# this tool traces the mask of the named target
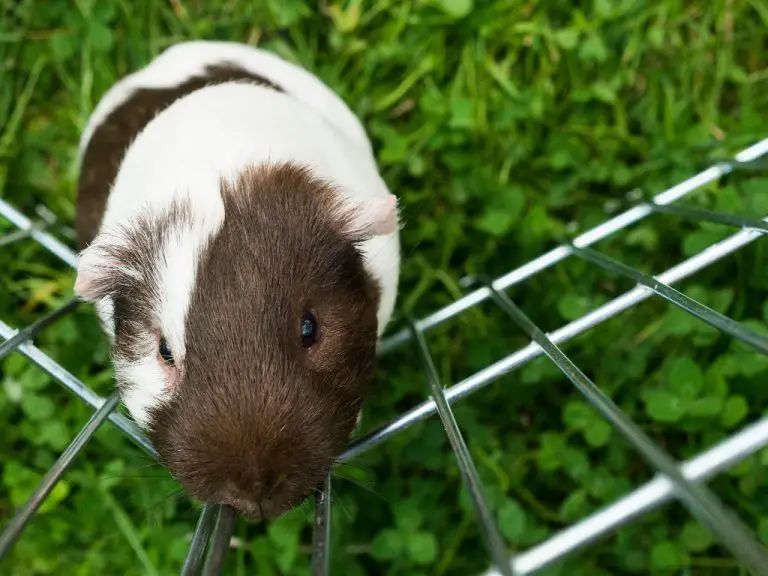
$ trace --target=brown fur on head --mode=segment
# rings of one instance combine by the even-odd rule
[[[259,166],[242,171],[234,181],[220,184],[226,217],[220,230],[197,256],[197,273],[185,322],[184,352],[166,367],[170,388],[164,402],[149,409],[147,429],[165,464],[190,495],[205,501],[225,503],[252,517],[274,517],[301,502],[319,488],[335,457],[342,451],[356,423],[366,389],[374,374],[379,286],[366,271],[357,245],[369,235],[354,212],[338,203],[339,192],[296,165],[284,164],[276,166]],[[181,202],[165,215],[146,215],[122,233],[122,242],[105,245],[105,253],[90,255],[99,261],[117,263],[109,270],[94,269],[83,277],[93,299],[108,298],[114,305],[115,333],[113,346],[119,385],[129,391],[131,382],[121,381],[121,366],[133,366],[154,354],[159,362],[158,299],[155,271],[160,258],[172,259],[179,254],[161,253],[168,237],[193,223],[188,206]],[[309,317],[316,325],[315,340],[302,335],[303,322]]]
[[[237,182],[223,185],[227,222],[204,256],[188,315],[186,360],[180,385],[171,402],[154,412],[152,437],[166,464],[194,497],[231,504],[248,515],[274,516],[299,503],[321,485],[334,457],[341,452],[355,424],[365,389],[372,376],[375,361],[377,288],[364,270],[360,256],[345,230],[346,221],[336,220],[330,207],[334,191],[309,177],[306,171],[285,167],[274,169],[253,169],[241,174]],[[317,320],[317,341],[307,348],[301,338],[301,318],[309,311]]]

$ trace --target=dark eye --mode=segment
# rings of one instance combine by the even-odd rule
[[[159,354],[164,361],[168,364],[172,366],[174,365],[174,360],[171,349],[164,337],[161,337],[159,345]]]
[[[310,312],[305,312],[301,319],[301,339],[303,347],[309,347],[313,345],[317,338],[317,321],[314,315]]]

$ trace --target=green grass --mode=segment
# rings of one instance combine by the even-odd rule
[[[459,296],[461,277],[475,273],[501,274],[628,205],[627,192],[656,193],[768,134],[768,9],[762,0],[617,0],[526,2],[519,0],[379,0],[375,2],[76,0],[0,0],[0,191],[28,215],[43,203],[67,224],[74,220],[75,149],[87,116],[110,84],[177,40],[215,38],[255,42],[315,71],[350,103],[370,130],[385,179],[404,205],[405,222],[400,313],[425,314]],[[620,496],[653,475],[621,438],[600,423],[564,378],[542,359],[511,373],[455,408],[510,550],[525,549]],[[766,412],[768,361],[654,298],[567,345],[565,351],[673,456],[685,459]],[[176,494],[177,486],[110,425],[103,426],[0,567],[2,574],[177,574],[200,506]],[[431,418],[338,472],[333,559],[337,574],[469,574],[487,568],[487,556],[439,420]],[[17,354],[3,361],[0,400],[0,518],[5,522],[90,415],[90,410]],[[549,575],[670,574],[720,575],[741,573],[727,554],[675,504],[637,522],[555,566]],[[567,261],[509,293],[546,330],[554,329],[630,288],[629,283],[583,262]],[[70,298],[73,275],[31,242],[0,249],[0,318],[19,327]],[[525,344],[522,334],[488,304],[428,334],[442,381],[454,383]],[[759,243],[681,284],[687,294],[762,331],[768,318],[766,242]],[[309,565],[311,504],[268,526],[240,524],[237,545],[228,558],[231,574],[305,574]],[[684,223],[671,216],[655,216],[598,247],[642,270],[659,272],[731,232],[721,226]],[[112,387],[107,349],[92,312],[86,307],[41,334],[39,344],[89,385],[106,395]],[[408,348],[385,359],[363,425],[368,431],[425,399],[428,387],[417,356]],[[716,492],[768,541],[768,452],[762,452],[711,483]],[[763,217],[768,214],[768,178],[751,169],[691,196],[692,205]]]

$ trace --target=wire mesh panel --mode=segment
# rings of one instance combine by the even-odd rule
[[[650,298],[657,297],[751,347],[756,355],[768,353],[768,338],[680,292],[673,285],[759,239],[768,229],[768,215],[735,215],[673,205],[700,188],[768,153],[768,138],[738,153],[732,161],[720,163],[591,229],[496,279],[479,276],[466,283],[471,291],[448,306],[420,319],[410,319],[407,327],[382,340],[379,354],[384,355],[411,341],[424,362],[424,394],[432,397],[351,444],[338,460],[342,463],[351,461],[413,425],[437,413],[443,425],[484,537],[491,566],[487,574],[532,574],[673,499],[678,501],[728,550],[739,564],[756,575],[768,574],[768,552],[748,527],[705,484],[707,480],[768,445],[768,418],[757,421],[687,462],[679,463],[653,441],[619,406],[562,351],[563,344]],[[546,356],[599,413],[654,469],[657,477],[619,500],[530,549],[510,555],[491,514],[483,486],[451,405],[512,371],[541,356]],[[118,402],[117,394],[102,398],[32,343],[36,334],[75,309],[78,302],[72,301],[25,327],[13,327],[0,321],[0,358],[12,353],[22,353],[96,411],[42,481],[38,489],[3,530],[0,540],[0,557],[8,551],[51,490],[103,422],[108,419],[149,455],[156,456],[154,448],[132,422],[114,410]],[[632,282],[634,287],[588,313],[547,334],[504,292],[569,258],[579,259]],[[531,343],[455,384],[444,388],[429,350],[427,332],[488,300],[510,318],[510,327],[522,331]],[[666,271],[648,275],[591,247],[600,241],[622,231],[654,214],[722,224],[737,229],[732,235],[709,246]],[[235,513],[229,507],[206,505],[199,518],[182,574],[218,574],[235,527]],[[16,228],[0,239],[0,248],[16,242],[35,241],[72,267],[77,259],[70,248],[47,230],[52,224],[49,218],[34,222],[0,199],[0,214]],[[316,501],[312,560],[314,574],[329,574],[330,568],[332,492],[330,475]]]

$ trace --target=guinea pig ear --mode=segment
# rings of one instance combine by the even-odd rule
[[[120,266],[115,254],[117,246],[112,238],[108,241],[105,234],[100,234],[93,242],[78,255],[77,272],[74,288],[76,295],[84,301],[93,302],[113,294],[123,282],[123,278],[127,271],[124,266]]]
[[[350,236],[356,239],[362,239],[391,234],[397,230],[399,225],[399,219],[397,198],[392,193],[382,197],[368,198],[357,201],[350,211],[347,232]]]
[[[77,274],[74,286],[74,290],[77,296],[85,301],[92,302],[96,301],[106,296],[110,292],[113,287],[107,282],[108,278],[104,268],[101,264],[104,255],[99,254],[101,247],[97,244],[91,244],[78,255],[77,268]]]

